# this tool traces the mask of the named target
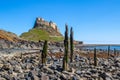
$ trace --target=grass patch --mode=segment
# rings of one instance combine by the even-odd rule
[[[42,40],[46,40],[58,42],[63,40],[63,37],[61,36],[54,36],[50,37],[52,36],[45,30],[43,30],[35,28],[30,30],[29,31],[22,34],[21,35],[20,37],[23,39],[31,41],[37,41]]]
[[[49,37],[50,42],[51,41],[55,41],[60,42],[58,41],[63,41],[64,38],[61,36],[57,36],[59,37]]]
[[[31,29],[33,30],[29,30],[29,32],[27,32],[23,33],[20,37],[26,40],[34,41],[45,40],[49,40],[49,35],[46,31],[38,29]]]

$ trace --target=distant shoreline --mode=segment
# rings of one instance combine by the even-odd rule
[[[120,46],[120,44],[78,44],[80,45],[76,45],[79,46]]]

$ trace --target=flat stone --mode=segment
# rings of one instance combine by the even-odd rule
[[[97,70],[95,69],[93,69],[89,71],[93,74],[97,73]]]
[[[1,77],[0,76],[0,80],[7,80],[5,78]]]
[[[4,64],[2,67],[2,69],[7,70],[13,69],[11,65],[8,63],[9,64]]]
[[[11,80],[13,78],[9,75],[7,74],[3,74],[5,75],[1,76],[7,80]]]
[[[25,78],[23,73],[19,73],[18,75],[17,73],[17,78],[20,79],[24,79]]]
[[[37,78],[38,73],[35,71],[31,71],[28,73],[28,77],[31,77],[32,80],[39,80],[38,76]]]
[[[112,78],[110,74],[106,73],[101,73],[99,76],[106,80],[112,80]]]
[[[20,66],[14,66],[13,71],[18,73],[22,73],[23,71]]]
[[[53,70],[49,68],[44,66],[43,69],[47,70],[48,72],[48,74],[53,74],[55,72]]]
[[[49,77],[47,75],[43,74],[41,76],[41,80],[49,80]]]
[[[17,65],[18,63],[18,62],[11,60],[8,62],[12,65]]]
[[[80,75],[82,73],[80,72],[82,71],[78,70],[77,69],[76,74]]]

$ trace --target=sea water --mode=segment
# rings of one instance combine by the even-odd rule
[[[92,49],[96,48],[97,49],[108,50],[108,46],[85,46],[81,48],[86,49]],[[110,46],[110,50],[115,50],[113,49],[120,50],[120,46]]]

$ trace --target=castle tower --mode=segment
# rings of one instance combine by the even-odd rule
[[[42,21],[43,23],[44,19],[42,18],[36,18],[36,21]]]

